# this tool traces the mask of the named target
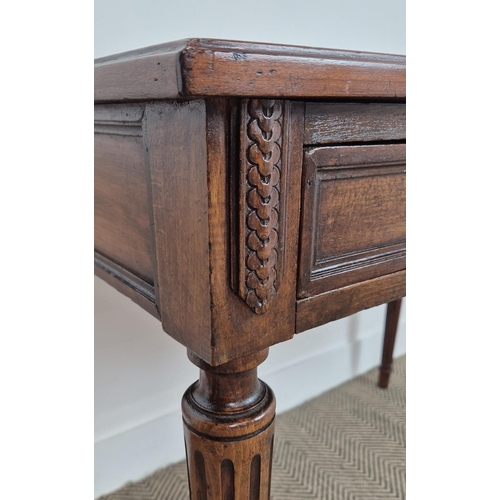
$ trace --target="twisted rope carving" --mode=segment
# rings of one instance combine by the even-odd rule
[[[270,300],[276,293],[276,285],[278,253],[279,195],[282,125],[281,127],[282,107],[281,101],[252,99],[248,103],[248,111],[250,118],[247,128],[247,135],[251,142],[247,148],[246,153],[248,163],[246,176],[247,186],[246,200],[247,204],[246,226],[247,230],[246,245],[246,303],[258,314],[265,313]]]

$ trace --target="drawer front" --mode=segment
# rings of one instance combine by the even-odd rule
[[[302,225],[298,293],[299,298],[308,297],[399,271],[406,268],[405,217],[405,144],[391,144],[387,145],[371,145],[306,148],[304,152],[304,169],[302,205]]]

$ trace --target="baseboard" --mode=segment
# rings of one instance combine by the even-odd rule
[[[380,362],[383,335],[380,330],[364,332],[362,337],[301,358],[294,359],[292,363],[272,363],[264,367],[260,375],[273,389],[276,394],[278,413],[286,411],[377,366]],[[184,458],[184,448],[181,413],[178,409],[153,420],[100,440],[95,443],[95,496],[97,497],[115,490],[130,481],[136,481],[160,468],[180,460]],[[394,355],[398,357],[406,352],[404,317],[400,319]]]
[[[273,389],[276,395],[278,413],[284,412],[341,384],[380,365],[383,339],[383,333],[379,331],[373,331],[364,334],[362,338],[295,361],[293,365],[284,366],[265,375],[265,380]],[[401,321],[398,331],[394,353],[394,357],[398,357],[406,353],[405,322]]]

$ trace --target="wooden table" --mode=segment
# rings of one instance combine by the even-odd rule
[[[189,39],[95,60],[95,273],[161,321],[164,330],[187,348],[188,358],[200,368],[200,379],[185,392],[182,404],[191,496],[193,500],[263,500],[269,498],[275,402],[272,390],[257,378],[257,366],[266,358],[269,346],[292,338],[294,334],[380,304],[396,301],[405,295],[405,56],[214,40]]]

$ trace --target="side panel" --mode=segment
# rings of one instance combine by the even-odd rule
[[[144,105],[136,104],[124,105],[96,105],[94,109],[94,180],[95,184],[94,199],[94,219],[95,273],[123,293],[131,298],[155,316],[159,315],[155,306],[156,299],[154,289],[155,274],[154,237],[151,227],[152,221],[150,210],[150,174],[143,134]]]

